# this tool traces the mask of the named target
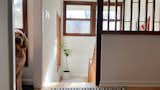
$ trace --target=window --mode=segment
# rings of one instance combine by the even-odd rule
[[[75,36],[95,36],[95,24],[96,12],[95,14],[96,10],[96,4],[91,2],[77,2],[65,1],[64,4],[64,35]]]
[[[15,6],[13,10],[14,10],[13,14],[14,12],[14,20],[15,18],[14,23],[13,27],[21,30],[27,35],[28,31],[28,27],[27,12],[27,0],[14,0],[14,6]]]
[[[96,32],[95,30],[96,24],[96,2],[88,2],[70,1],[65,1],[64,4],[64,35],[73,36],[95,36]],[[117,31],[121,31],[122,29],[122,10],[123,2],[118,2],[117,5],[117,9],[116,8],[116,4],[115,2],[111,2],[110,4],[107,2],[104,3],[103,20],[103,31],[107,31],[108,29],[108,24],[109,26],[109,31],[115,31],[115,28]],[[108,14],[108,12],[108,5],[110,5],[110,9]],[[108,17],[109,14],[109,19]],[[109,25],[108,23],[109,21]],[[116,29],[115,27],[116,25]],[[117,14],[116,12],[117,11]]]

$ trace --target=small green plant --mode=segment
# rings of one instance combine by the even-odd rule
[[[68,47],[67,49],[66,42],[62,42],[61,47],[63,50],[64,54],[67,58],[69,55],[70,57],[71,51]]]
[[[71,54],[71,50],[66,46],[66,42],[62,42],[61,47],[63,50],[63,52],[66,57],[65,65],[64,72],[70,72],[69,67],[69,65],[67,57],[69,57]]]

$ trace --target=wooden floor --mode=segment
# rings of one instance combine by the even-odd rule
[[[35,90],[53,90],[50,88],[62,88],[67,87],[65,88],[70,88],[75,87],[73,88],[77,87],[82,88],[88,88],[86,87],[92,88],[97,87],[92,84],[88,83],[53,83],[51,84],[47,84],[49,85],[45,87],[47,88],[40,89],[33,89]],[[127,90],[160,90],[160,87],[127,87]],[[26,90],[34,90],[32,89],[31,89],[29,86],[28,89],[23,89]]]
[[[160,87],[128,87],[127,90],[160,90]]]
[[[127,90],[160,90],[160,87],[128,87]],[[50,89],[33,89],[36,90],[52,90]]]

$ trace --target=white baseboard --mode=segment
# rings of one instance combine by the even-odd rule
[[[31,79],[24,79],[22,80],[24,85],[33,85],[33,80]]]
[[[114,87],[118,86],[122,86],[123,88],[123,86],[132,87],[160,87],[160,81],[156,82],[158,81],[153,82],[155,81],[133,81],[135,82],[131,81],[100,81],[100,85],[101,87],[105,87],[109,86],[107,87],[112,86],[116,86]]]

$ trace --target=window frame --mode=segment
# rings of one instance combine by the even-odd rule
[[[63,22],[64,20],[63,25],[63,35],[66,36],[96,36],[96,29],[95,31],[96,27],[96,2],[90,2],[76,1],[64,1],[64,12],[63,10],[64,14]],[[67,5],[84,5],[92,7],[90,9],[91,14],[90,12],[90,18],[89,19],[85,19],[75,18],[77,19],[73,18],[68,18],[66,17],[67,9]],[[67,20],[76,21],[76,20],[81,21],[90,21],[90,33],[67,33],[66,30],[66,22]]]

